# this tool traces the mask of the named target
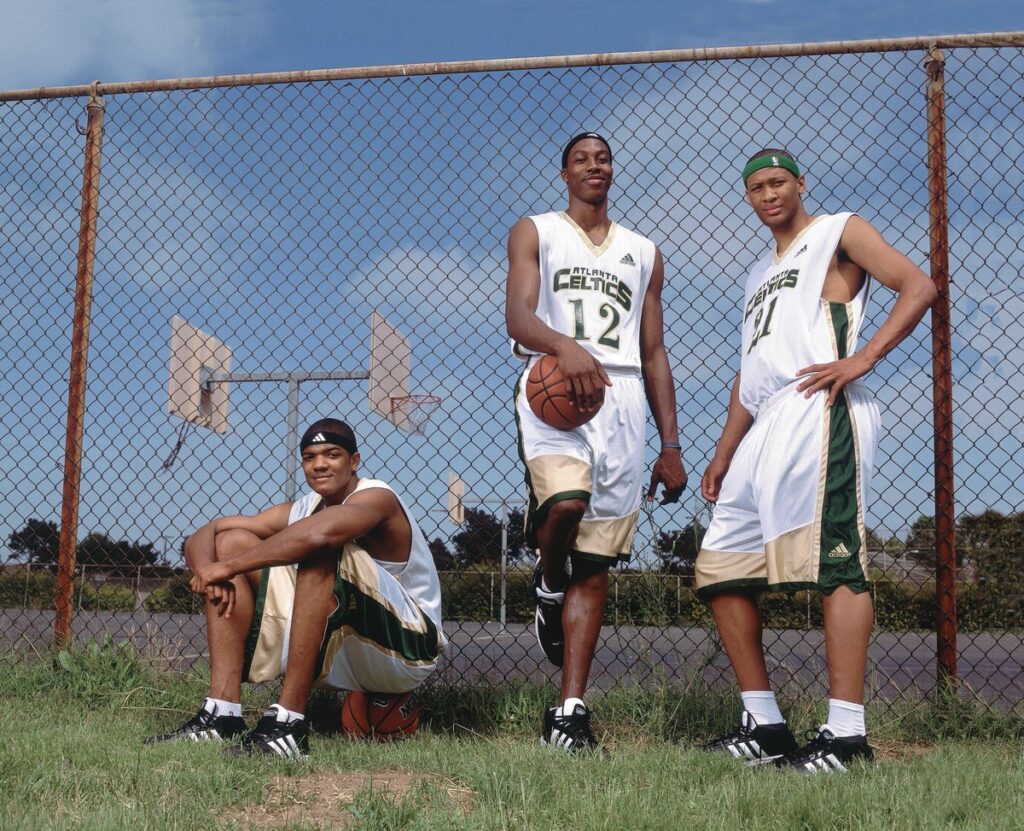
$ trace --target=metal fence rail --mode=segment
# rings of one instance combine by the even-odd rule
[[[183,536],[213,515],[260,510],[303,483],[281,479],[290,422],[334,413],[352,422],[360,438],[366,472],[393,481],[413,503],[444,574],[445,606],[454,645],[443,676],[475,683],[550,676],[524,625],[530,609],[521,542],[508,524],[510,570],[501,577],[501,520],[488,504],[518,505],[522,489],[510,400],[518,365],[508,354],[502,319],[505,237],[516,218],[564,205],[556,160],[565,137],[581,128],[599,129],[612,139],[617,167],[611,213],[658,243],[667,262],[666,340],[678,389],[687,465],[696,481],[718,438],[737,361],[739,309],[744,275],[767,244],[737,184],[741,160],[766,143],[790,147],[808,172],[810,211],[856,210],[934,277],[942,291],[927,334],[923,325],[868,378],[884,411],[873,504],[869,513],[877,625],[871,653],[873,690],[880,700],[917,696],[954,677],[994,706],[1016,706],[1024,697],[1022,421],[1024,245],[1024,34],[1008,34],[491,61],[93,85],[0,93],[4,331],[0,335],[4,491],[0,499],[0,640],[17,645],[112,632],[196,661],[205,651],[201,620],[177,570]],[[594,678],[603,687],[700,674],[712,685],[730,679],[705,610],[689,589],[694,535],[707,521],[705,506],[690,495],[679,510],[655,509],[641,524],[631,569],[616,576]],[[298,384],[231,384],[227,433],[188,429],[167,410],[171,320],[176,314],[232,348],[232,373],[349,377]],[[411,343],[413,389],[442,399],[425,436],[408,435],[367,409],[371,312],[382,313]],[[765,597],[773,673],[810,689],[823,684],[817,599]],[[472,520],[460,530],[446,521],[448,473],[462,477]],[[869,336],[892,302],[878,289]]]

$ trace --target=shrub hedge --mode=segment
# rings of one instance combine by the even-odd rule
[[[607,625],[681,626],[711,627],[710,610],[681,579],[656,573],[625,573],[614,575],[604,619]],[[876,628],[882,631],[934,631],[936,620],[934,587],[879,580],[873,583]],[[500,607],[500,579],[496,573],[480,569],[441,573],[444,618],[454,623],[497,620]],[[957,607],[960,632],[1008,629],[1024,630],[1024,599],[975,585],[959,586]],[[778,629],[819,629],[822,624],[821,597],[810,592],[764,595],[759,599],[767,627]],[[50,572],[13,570],[0,574],[0,608],[52,609],[57,578]],[[201,614],[202,602],[189,591],[185,576],[170,578],[143,598],[143,608],[150,612]],[[130,611],[135,608],[135,593],[127,586],[86,584],[75,589],[75,605],[86,610]],[[530,622],[535,611],[530,574],[517,570],[507,574],[506,619],[510,622]]]

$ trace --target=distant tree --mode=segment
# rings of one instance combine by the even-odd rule
[[[696,558],[706,530],[696,517],[681,530],[663,531],[659,532],[656,542],[656,549],[661,562],[661,572],[681,575],[690,578],[694,576]]]
[[[161,561],[161,555],[151,543],[131,542],[126,540],[116,541],[104,533],[94,532],[86,536],[78,545],[76,556],[77,562],[82,565],[105,567],[112,571],[140,566],[155,565]]]
[[[455,569],[456,565],[455,557],[448,549],[443,540],[438,537],[428,543],[435,567],[439,571],[450,571]]]
[[[533,558],[533,552],[526,542],[524,511],[516,509],[509,512],[507,529],[509,554],[508,553],[509,563],[514,563],[526,558]]]
[[[930,568],[934,568],[936,564],[936,531],[935,518],[931,516],[920,515],[913,523],[908,534],[905,552],[907,557],[915,560]],[[956,561],[957,567],[962,567],[969,553],[959,536],[964,527],[963,523],[967,522],[969,527],[972,521],[971,515],[966,515],[959,520],[955,529],[956,543]],[[985,512],[982,516],[993,514],[1001,519],[1002,515],[992,512]]]
[[[936,546],[935,541],[935,523],[934,516],[920,515],[912,524],[907,536],[905,553],[907,558],[915,560],[929,567],[934,567]]]
[[[24,527],[17,531],[12,532],[8,540],[8,545],[17,557],[31,563],[52,564],[57,563],[59,542],[59,530],[54,522],[31,518],[26,523]]]
[[[452,537],[456,557],[460,566],[482,563],[497,565],[501,558],[501,522],[497,517],[486,511],[470,508],[465,508],[465,521],[461,530]],[[515,510],[509,512],[507,528],[508,562],[513,563],[521,559],[529,553],[526,543],[523,528],[523,515],[521,511]]]
[[[885,548],[886,542],[885,538],[874,529],[868,527],[866,530],[867,543],[869,550],[882,550]]]
[[[974,563],[975,571],[975,580],[984,594],[1020,608],[1020,604],[1024,602],[1024,570],[1021,565],[1024,554],[1024,513],[1005,515],[992,510],[988,510],[976,515],[967,514],[960,518],[957,529],[957,548]]]

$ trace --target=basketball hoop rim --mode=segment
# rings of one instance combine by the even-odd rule
[[[398,407],[407,404],[423,405],[436,404],[440,404],[442,400],[440,396],[429,394],[411,394],[403,396],[392,396],[390,399],[392,413]]]

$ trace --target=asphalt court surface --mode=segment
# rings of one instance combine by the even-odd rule
[[[709,686],[731,685],[733,676],[713,631],[697,628],[620,626],[603,628],[592,671],[591,685],[599,689],[669,680],[694,680],[699,675]],[[446,681],[490,682],[558,680],[558,670],[546,662],[535,640],[531,625],[516,623],[503,628],[495,622],[448,622],[445,627],[451,643],[436,677]],[[146,654],[163,659],[175,670],[207,663],[204,617],[197,615],[133,612],[77,612],[72,620],[76,641],[85,642],[109,635],[117,641],[132,640]],[[1024,700],[1024,637],[1002,633],[960,633],[958,640],[958,671],[963,684],[984,700],[1008,706]],[[935,682],[935,634],[926,633],[881,633],[874,634],[869,653],[868,685],[871,695],[888,699],[921,697],[931,691]],[[763,635],[772,679],[777,688],[787,685],[823,693],[827,690],[823,638],[818,630],[769,630]],[[54,613],[50,610],[0,609],[0,643],[41,649],[51,641]]]

